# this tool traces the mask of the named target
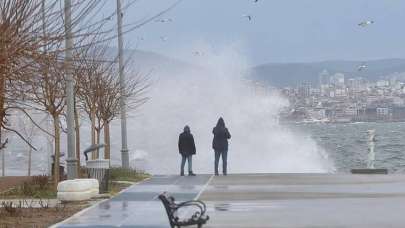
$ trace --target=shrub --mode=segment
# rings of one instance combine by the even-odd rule
[[[38,186],[38,187],[40,190],[44,190],[48,187],[49,179],[47,175],[39,175],[37,176],[33,176],[32,179],[32,184]]]
[[[28,198],[26,197],[33,198],[52,198],[56,197],[56,191],[51,187],[53,187],[51,183],[49,183],[49,179],[48,176],[44,175],[39,175],[41,176],[34,176],[28,181],[23,182],[23,183],[4,192],[0,194],[0,198]]]
[[[31,182],[27,182],[27,181],[23,183],[20,187],[20,189],[24,196],[33,196],[35,191],[35,186],[33,186]]]
[[[148,177],[148,175],[142,172],[137,171],[134,169],[129,169],[118,167],[112,167],[110,170],[110,180],[114,181],[118,180],[123,181],[139,181],[144,179]]]

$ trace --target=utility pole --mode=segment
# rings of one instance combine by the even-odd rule
[[[77,163],[75,149],[75,137],[74,114],[74,81],[72,73],[72,59],[73,39],[72,32],[71,9],[71,0],[65,0],[64,4],[65,24],[65,57],[66,77],[67,117],[67,148],[68,156],[66,161],[67,163],[67,179],[73,179],[77,178]]]
[[[117,6],[118,40],[118,54],[119,68],[120,86],[121,98],[120,96],[121,119],[121,133],[122,145],[121,152],[122,168],[129,168],[129,152],[127,146],[127,134],[126,119],[126,115],[125,84],[124,67],[123,54],[123,50],[122,23],[123,15],[121,7],[121,0],[117,0]]]

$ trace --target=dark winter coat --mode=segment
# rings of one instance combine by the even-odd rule
[[[179,153],[185,156],[193,155],[196,154],[196,150],[193,136],[189,131],[185,131],[179,135],[179,139],[178,144]]]
[[[228,149],[228,139],[232,138],[228,130],[225,126],[225,124],[222,118],[220,118],[217,123],[216,127],[213,128],[213,132],[214,136],[212,146],[214,150],[219,151],[227,151]]]

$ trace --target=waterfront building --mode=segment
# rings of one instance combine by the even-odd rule
[[[331,78],[330,76],[330,82],[331,86],[337,88],[341,88],[345,87],[345,75],[342,73],[338,73],[334,74]]]

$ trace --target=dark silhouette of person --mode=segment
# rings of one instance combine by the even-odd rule
[[[195,175],[192,170],[192,155],[196,155],[196,151],[194,139],[192,133],[191,135],[190,127],[186,125],[184,128],[184,130],[179,136],[178,146],[179,152],[180,153],[182,157],[181,166],[181,170],[180,175],[184,177],[184,167],[187,159],[188,165],[188,170],[189,176],[195,176]]]
[[[224,175],[227,175],[227,161],[228,145],[228,141],[231,137],[231,136],[228,130],[225,126],[225,122],[221,116],[218,121],[216,126],[213,128],[213,132],[214,136],[212,146],[215,152],[215,175],[218,175],[218,166],[220,157],[222,156],[222,162],[223,168],[222,170]]]

